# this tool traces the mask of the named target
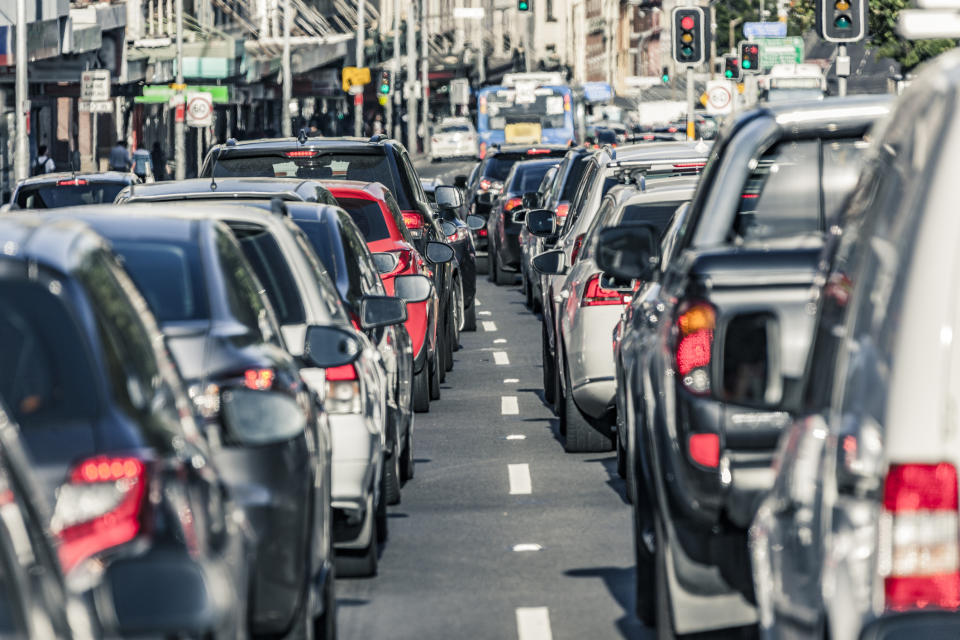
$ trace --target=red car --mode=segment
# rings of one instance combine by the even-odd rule
[[[416,226],[407,222],[391,192],[382,183],[368,183],[353,181],[328,181],[324,182],[340,206],[348,212],[362,232],[369,248],[373,254],[388,294],[394,295],[393,278],[398,275],[421,274],[433,278],[432,267],[415,248],[413,235],[408,227]],[[428,301],[408,304],[408,318],[405,324],[412,341],[414,360],[413,406],[416,412],[428,412],[430,400],[440,398],[440,366],[437,347],[437,321],[439,310],[439,301],[436,292]]]

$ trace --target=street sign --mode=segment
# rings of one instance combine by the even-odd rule
[[[481,19],[485,16],[485,11],[483,7],[457,7],[453,9],[454,18],[461,19]]]
[[[111,82],[110,71],[105,69],[83,71],[81,75],[81,100],[92,102],[101,102],[110,100],[111,94]]]
[[[465,105],[469,104],[470,92],[469,80],[465,78],[456,78],[450,81],[450,100],[452,104],[459,105]]]
[[[743,26],[744,37],[751,40],[757,38],[785,38],[787,34],[787,26],[785,22],[746,22]]]
[[[78,108],[80,112],[89,113],[112,113],[114,109],[114,102],[109,100],[92,102],[84,100],[80,100],[78,104]]]
[[[350,92],[352,86],[362,86],[371,83],[371,78],[370,69],[367,67],[357,68],[359,67],[344,67],[341,72],[342,82],[342,88],[344,92]]]
[[[186,121],[188,126],[197,127],[207,127],[212,126],[213,107],[212,96],[209,92],[192,92],[187,94],[186,101]]]
[[[731,112],[734,92],[733,84],[729,81],[725,80],[712,80],[707,83],[706,94],[706,107],[709,114],[726,114]]]
[[[755,41],[760,47],[760,68],[765,69],[770,69],[776,64],[804,63],[804,46],[803,39],[797,35],[793,37],[772,39],[759,39]]]

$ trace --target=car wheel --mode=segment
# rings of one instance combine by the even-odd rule
[[[454,320],[452,324],[453,334],[454,338],[452,343],[453,347],[453,351],[457,351],[461,348],[459,343],[460,333],[463,329],[464,321],[464,298],[462,285],[462,281],[458,278],[454,285],[454,295],[455,295],[453,308],[454,316]]]
[[[387,501],[385,492],[386,486],[386,476],[381,476],[381,485],[380,498],[377,504],[375,513],[376,535],[375,539],[378,544],[383,544],[387,541],[388,537]]]
[[[428,365],[430,374],[429,383],[429,392],[430,400],[439,400],[441,396],[440,379],[440,370],[442,367],[442,363],[437,361],[441,358],[440,353],[436,353],[434,358]]]
[[[415,464],[413,444],[413,425],[412,421],[409,427],[403,452],[400,462],[400,477],[403,482],[407,482],[414,478],[415,468]]]
[[[565,451],[569,453],[594,452],[600,452],[609,451],[612,446],[610,439],[592,426],[582,414],[574,402],[568,367],[565,367],[564,375],[565,389],[560,415],[561,426],[565,436],[564,445]]]
[[[500,265],[500,261],[495,254],[492,258],[492,269],[495,275],[495,283],[499,286],[510,285],[515,282],[515,273],[504,270]]]
[[[620,435],[620,426],[618,423],[618,427],[616,441],[616,448],[617,474],[621,479],[625,479],[627,473],[626,454]]]
[[[413,410],[418,413],[430,412],[430,399],[429,364],[426,362],[420,372],[414,375],[412,398]]]
[[[326,581],[324,588],[324,613],[320,616],[316,617],[313,622],[313,636],[315,640],[336,640],[337,633],[336,614],[336,596],[334,572],[331,572]]]
[[[395,444],[393,452],[384,460],[384,491],[386,504],[395,505],[401,503],[400,470],[400,448],[402,443],[400,442],[395,419],[393,419],[391,427]]]
[[[675,640],[676,636],[673,625],[671,603],[667,573],[667,554],[669,550],[668,543],[664,534],[665,528],[659,517],[656,517],[656,529],[654,585],[654,614],[657,640]]]
[[[378,570],[378,543],[377,518],[374,513],[368,511],[368,515],[371,519],[371,530],[369,544],[361,550],[342,550],[337,552],[335,558],[336,574],[341,577],[372,577],[376,575]],[[371,498],[367,506],[372,511],[373,506]]]
[[[454,356],[453,354],[457,340],[455,327],[456,319],[452,317],[448,317],[446,324],[446,334],[444,342],[443,355],[443,367],[444,371],[451,371],[454,366]]]
[[[545,324],[541,323],[542,343],[542,371],[544,394],[545,401],[549,404],[553,404],[555,400],[555,394],[556,390],[554,377],[555,375],[553,358],[549,349],[549,340]]]
[[[477,326],[476,309],[476,300],[471,305],[464,310],[464,318],[462,331],[467,331],[471,332],[476,331]]]

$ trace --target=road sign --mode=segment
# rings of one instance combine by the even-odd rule
[[[749,39],[762,38],[785,38],[787,34],[787,26],[785,22],[746,22],[743,26],[743,31],[745,38]]]
[[[725,80],[712,80],[707,83],[706,96],[706,107],[709,114],[726,114],[731,112],[734,91],[733,84],[729,81]]]
[[[93,102],[84,100],[80,100],[78,104],[78,108],[80,112],[93,113],[112,113],[114,109],[114,102],[109,100],[103,101],[97,101]]]
[[[342,82],[342,88],[344,92],[350,92],[352,86],[362,86],[371,83],[371,78],[370,69],[367,67],[357,68],[359,67],[344,67],[341,72]]]
[[[754,41],[760,46],[760,65],[762,69],[771,69],[775,64],[794,63],[804,63],[804,45],[802,37],[794,36],[794,37],[771,39],[758,39]]]
[[[452,104],[459,105],[465,105],[469,104],[470,92],[469,80],[465,78],[456,78],[450,81],[450,100]]]
[[[186,121],[188,126],[197,127],[207,127],[212,126],[213,107],[212,96],[209,92],[192,92],[187,94],[186,101]]]
[[[110,100],[111,94],[111,82],[110,71],[105,69],[83,71],[81,75],[81,100],[92,102],[101,102]]]

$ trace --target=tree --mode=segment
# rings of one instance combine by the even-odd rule
[[[881,57],[889,57],[900,63],[905,71],[911,70],[924,61],[956,46],[956,41],[945,39],[919,40],[905,40],[896,33],[896,26],[900,11],[908,6],[908,0],[869,0],[868,37],[870,46],[876,48]]]
[[[742,38],[742,24],[734,30],[734,43],[729,43],[729,25],[731,20],[739,18],[748,21],[755,21],[759,19],[756,3],[749,0],[723,0],[716,3],[717,48],[720,53],[733,49]],[[769,8],[775,7],[774,0],[769,0]]]

